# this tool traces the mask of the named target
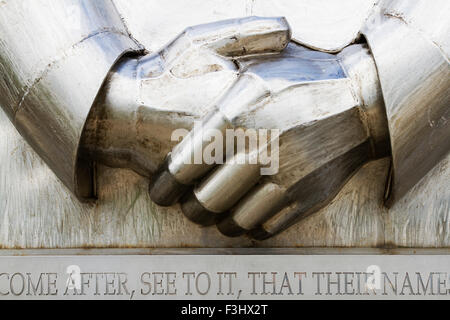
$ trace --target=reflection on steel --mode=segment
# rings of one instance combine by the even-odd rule
[[[86,162],[78,158],[78,146],[87,115],[110,68],[124,53],[141,49],[129,36],[115,8],[110,1],[68,0],[61,1],[45,0],[34,1],[3,1],[0,7],[0,72],[2,76],[0,83],[0,103],[21,134],[68,188],[80,198],[92,197],[92,178],[90,162]],[[76,15],[71,21],[71,15]]]
[[[162,44],[186,27],[186,21],[200,16],[192,25],[209,20],[208,12],[228,1],[209,1],[208,6],[191,16],[175,21],[187,2],[174,1],[156,9],[174,13],[159,25],[155,12],[135,8],[148,8],[154,1],[34,0],[11,0],[0,3],[0,105],[20,133],[67,187],[81,200],[95,196],[95,163],[120,168],[129,168],[151,180],[150,197],[161,205],[170,205],[182,199],[183,212],[192,221],[206,225],[217,223],[220,231],[230,237],[248,233],[258,240],[277,234],[327,205],[354,174],[368,161],[392,155],[392,169],[386,193],[389,206],[397,201],[448,153],[450,137],[449,117],[450,92],[448,1],[436,1],[431,5],[422,1],[382,1],[374,7],[374,1],[347,1],[300,19],[311,1],[252,1],[250,12],[240,4],[226,5],[226,18],[258,14],[287,16],[291,29],[284,18],[246,18],[226,20],[188,28],[166,46]],[[200,152],[207,146],[193,131],[179,144],[171,140],[172,131],[181,128],[192,129],[195,121],[219,130],[239,128],[280,130],[279,171],[276,175],[260,177],[260,165],[185,165],[183,159],[192,156],[191,140]],[[145,52],[132,36],[136,36],[151,52]],[[349,5],[357,9],[348,20]]]
[[[179,128],[191,128],[194,120],[202,118],[213,106],[214,100],[234,82],[239,71],[235,63],[227,56],[253,55],[262,53],[267,54],[279,52],[285,48],[291,35],[289,27],[284,18],[252,18],[252,17],[218,22],[187,29],[167,46],[155,53],[143,57],[126,59],[118,67],[108,80],[104,102],[95,108],[87,124],[83,147],[85,156],[114,167],[128,167],[146,176],[150,176],[160,164],[170,147],[172,132]],[[152,193],[154,198],[159,204],[167,203],[174,191],[157,197],[172,179],[168,176],[169,180],[153,188]],[[180,169],[176,175],[177,180],[183,181],[184,172]],[[195,166],[195,170],[199,170],[200,165]]]
[[[450,151],[450,68],[449,64],[450,46],[449,40],[450,22],[443,16],[450,13],[450,5],[448,1],[435,1],[431,3],[420,1],[414,6],[407,1],[393,1],[372,16],[364,31],[374,56],[378,69],[389,121],[389,130],[392,147],[392,168],[389,188],[386,195],[389,206],[398,200]]]
[[[243,62],[242,77],[219,103],[218,111],[229,123],[229,127],[244,128],[276,128],[280,130],[279,170],[278,174],[261,179],[258,166],[226,164],[216,169],[205,178],[196,171],[192,172],[191,181],[203,179],[186,200],[187,205],[182,205],[184,212],[193,221],[208,224],[214,221],[210,218],[231,209],[237,204],[239,208],[220,224],[220,230],[228,235],[238,235],[250,230],[275,214],[284,207],[296,202],[302,203],[303,211],[317,210],[329,202],[353,173],[368,160],[387,155],[388,134],[384,115],[381,91],[378,84],[374,61],[366,48],[360,45],[349,47],[337,56],[314,52],[292,45],[280,57],[258,58]],[[259,210],[258,214],[252,213],[250,208],[264,204],[266,210]],[[365,79],[365,91],[358,90],[358,81],[361,77]],[[267,192],[264,187],[279,186],[270,190],[270,195],[258,195]],[[178,146],[170,156],[175,157],[181,152]],[[259,182],[260,187],[253,191],[249,191]],[[371,140],[371,132],[379,133]],[[226,227],[235,226],[228,231]],[[248,196],[241,200],[248,191]],[[304,192],[310,187],[310,192]]]

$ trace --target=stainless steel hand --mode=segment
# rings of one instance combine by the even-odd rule
[[[157,52],[139,57],[127,57],[111,73],[100,95],[99,103],[93,108],[85,127],[81,150],[83,157],[95,160],[109,166],[130,168],[142,175],[151,177],[174,145],[171,139],[172,131],[181,128],[191,129],[194,121],[203,118],[211,108],[213,101],[229,88],[238,76],[238,69],[232,58],[236,57],[281,52],[290,40],[290,29],[284,18],[268,18],[251,17],[217,22],[188,28],[169,44]],[[159,201],[170,201],[169,196]]]
[[[295,203],[302,203],[309,210],[316,210],[327,203],[357,168],[371,158],[388,154],[387,129],[376,69],[371,55],[363,45],[351,46],[338,55],[325,54],[292,44],[282,54],[276,56],[240,60],[241,75],[230,90],[217,102],[215,110],[207,116],[202,125],[203,129],[216,129],[223,133],[229,128],[254,129],[279,129],[279,135],[272,138],[272,142],[279,139],[279,171],[274,175],[261,178],[262,163],[237,163],[228,157],[227,162],[208,174],[214,164],[186,164],[193,154],[204,151],[209,142],[204,140],[201,133],[193,131],[173,151],[155,185],[168,185],[167,181],[176,180],[179,185],[190,185],[200,180],[193,191],[182,200],[182,210],[190,220],[203,225],[210,225],[220,221],[219,228],[225,235],[236,236],[256,228],[278,212]],[[331,170],[335,170],[333,177],[328,183],[323,178]],[[169,192],[182,190],[178,187],[164,190]],[[233,155],[235,160],[242,155],[238,153]]]

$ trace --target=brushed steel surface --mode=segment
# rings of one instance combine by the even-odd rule
[[[445,16],[450,15],[450,3],[446,1],[435,1],[431,4],[419,1],[413,5],[408,1],[386,1],[369,20],[363,31],[367,38],[378,68],[387,113],[393,161],[387,202],[389,206],[399,199],[413,186],[440,160],[446,156],[450,149],[450,65],[449,60],[450,48],[449,44],[450,24]]]
[[[383,207],[379,199],[383,197],[387,172],[390,162],[387,158],[371,162],[363,167],[344,187],[333,202],[323,209],[275,237],[264,242],[255,242],[245,237],[229,238],[222,235],[214,228],[200,228],[183,217],[179,207],[163,208],[154,205],[148,195],[148,180],[129,170],[108,168],[100,165],[98,169],[98,200],[96,204],[81,204],[61,182],[17,132],[3,111],[0,111],[1,136],[0,143],[0,205],[0,241],[2,248],[50,248],[147,248],[226,247],[344,247],[376,248],[414,247],[425,248],[450,247],[450,191],[447,186],[450,179],[450,155],[443,160],[401,200],[390,209]]]
[[[189,26],[226,19],[250,16],[264,16],[268,17],[283,16],[290,22],[293,32],[293,39],[301,44],[330,52],[337,52],[353,42],[357,38],[360,31],[377,0],[343,0],[339,1],[317,0],[303,0],[299,1],[283,0],[195,0],[188,1],[180,0],[173,0],[163,3],[159,0],[113,0],[116,6],[125,20],[130,31],[149,50],[156,51],[178,35],[180,31]]]
[[[204,119],[202,127],[213,128],[224,132],[224,127],[244,129],[278,129],[277,137],[270,138],[280,143],[279,158],[279,172],[264,177],[261,183],[274,183],[285,189],[286,197],[272,209],[277,210],[294,202],[303,203],[299,216],[316,211],[331,201],[350,176],[365,162],[389,154],[387,124],[375,64],[367,48],[362,45],[351,46],[338,55],[332,55],[310,50],[292,43],[280,55],[239,60],[240,74],[238,79],[224,96],[218,100],[217,109]],[[193,192],[195,196],[188,197],[188,205],[181,205],[188,218],[194,221],[211,221],[206,216],[224,212],[236,205],[249,210],[251,206],[241,202],[252,201],[243,198],[259,180],[258,170],[264,167],[260,164],[233,164],[232,160],[205,177],[206,170],[198,171],[195,164],[183,165],[190,182],[199,181]],[[194,129],[186,139],[173,150],[170,157],[194,158],[195,151],[191,146],[191,140],[196,141],[202,155],[206,143],[203,139],[203,133]],[[257,225],[276,213],[261,211],[260,216],[247,214],[247,221],[240,221],[242,230],[249,225]],[[287,228],[293,222],[283,221],[278,228]],[[336,160],[347,153],[352,156],[341,160]],[[269,207],[269,199],[259,199]],[[176,172],[169,166],[170,173],[176,178]],[[363,90],[360,83],[364,79]],[[370,141],[372,151],[368,148]]]
[[[228,88],[237,77],[238,69],[230,57],[263,53],[279,52],[288,44],[290,31],[289,26],[283,18],[263,18],[250,17],[216,22],[187,28],[168,44],[156,52],[137,57],[124,59],[115,68],[108,79],[105,88],[100,94],[99,100],[87,122],[82,144],[83,152],[87,159],[93,159],[110,166],[131,168],[140,174],[149,177],[154,173],[175,143],[170,140],[175,129],[190,128],[214,107],[213,103]],[[190,184],[179,164],[185,161],[183,153],[176,157],[173,151],[168,165],[171,172],[180,183]],[[194,165],[193,169],[202,172],[202,165]]]
[[[5,51],[5,43],[15,44],[3,55],[10,58],[0,60],[2,75],[0,86],[13,85],[17,90],[8,90],[0,98],[4,111],[0,111],[0,245],[4,248],[143,247],[367,247],[450,247],[450,176],[448,148],[448,77],[448,3],[437,1],[429,6],[424,2],[393,1],[394,5],[373,6],[373,2],[351,1],[325,7],[309,1],[288,2],[284,1],[209,1],[206,7],[202,1],[175,1],[165,4],[151,0],[114,0],[114,6],[107,2],[108,12],[119,10],[120,16],[104,14],[99,21],[120,25],[119,31],[88,24],[88,30],[83,35],[62,30],[60,39],[36,45],[37,40],[55,37],[50,19],[29,12],[38,1],[24,7],[19,16],[10,15],[12,6],[22,6],[22,1],[0,1],[1,25],[8,38],[2,36],[0,46]],[[37,143],[46,137],[47,149],[59,154],[61,146],[73,150],[78,142],[84,120],[109,68],[124,51],[140,49],[128,35],[128,31],[154,53],[187,26],[227,18],[265,13],[272,15],[286,15],[291,23],[294,39],[311,47],[327,51],[340,51],[358,37],[362,25],[366,24],[364,31],[373,52],[381,80],[381,89],[369,59],[359,59],[366,54],[356,46],[347,47],[339,54],[358,58],[341,61],[347,77],[344,87],[337,87],[334,97],[343,95],[342,88],[347,87],[353,103],[363,110],[363,126],[372,150],[378,158],[385,156],[386,148],[376,146],[387,145],[383,128],[387,121],[381,112],[379,97],[382,89],[388,112],[390,135],[394,158],[393,186],[396,202],[388,210],[381,203],[390,162],[388,158],[368,162],[352,177],[331,203],[277,237],[260,243],[247,238],[229,239],[222,236],[213,228],[199,228],[182,218],[179,207],[163,208],[155,206],[147,196],[148,180],[128,170],[108,168],[99,163],[96,184],[98,202],[82,205],[69,191],[75,188],[71,177],[65,180],[68,190],[16,131],[8,119],[18,112],[22,133],[40,153],[56,172],[69,172],[77,156],[69,152],[69,159],[45,158],[46,149]],[[166,138],[171,131],[168,123],[190,128],[194,119],[199,119],[210,110],[208,104],[195,108],[196,90],[188,104],[173,94],[177,85],[167,87],[164,96],[159,90],[136,93],[142,104],[165,103],[160,97],[172,97],[169,104],[188,112],[175,120],[161,109],[150,116],[143,108],[139,108],[137,119],[161,122],[161,126],[141,126],[133,134],[125,124],[130,103],[125,92],[136,89],[127,76],[135,67],[134,62],[122,64],[111,76],[111,85],[102,94],[113,92],[124,113],[115,113],[111,123],[116,134],[109,142],[124,146],[129,155],[112,159],[118,163],[108,163],[108,144],[104,145],[103,161],[112,166],[127,166],[145,176],[156,170],[172,147]],[[43,128],[42,123],[58,106],[58,102],[82,104],[87,107],[61,119],[76,120],[68,127],[58,122]],[[32,91],[66,86],[71,81],[90,88],[79,92],[60,90],[53,108],[45,109],[39,102],[43,96]],[[214,91],[204,100],[215,99],[229,83],[223,79],[234,75],[234,71],[215,78]],[[103,60],[101,42],[113,43],[118,38],[116,55]],[[74,55],[84,62],[88,53],[98,57],[90,64],[65,64],[65,54]],[[120,141],[123,132],[140,137],[157,137],[152,141],[140,141],[130,148],[126,140]],[[80,3],[85,1],[52,2],[43,0],[50,13],[64,11],[64,3]],[[60,136],[62,141],[48,139],[53,129],[69,128]],[[293,167],[287,166],[277,182],[289,184],[289,176]],[[83,76],[97,68],[99,60],[109,62],[89,80]],[[87,2],[88,11],[97,14],[102,2]],[[42,52],[26,56],[34,50],[20,50],[28,45],[42,47]],[[381,18],[367,19],[369,11],[381,9]],[[193,69],[177,68],[174,74],[182,78]],[[305,161],[309,173],[325,159],[318,158],[320,163]],[[59,75],[55,64],[64,73],[82,74],[70,79]],[[30,24],[20,24],[22,18],[31,16]],[[28,98],[30,107],[17,110]],[[194,84],[199,88],[210,78]],[[422,72],[410,72],[415,65]],[[154,64],[154,72],[159,72],[160,65]],[[413,151],[420,156],[405,157]],[[136,157],[132,162],[126,157],[130,155]],[[420,108],[428,103],[432,108]],[[12,56],[18,63],[11,63]],[[384,37],[383,30],[390,36]],[[33,27],[34,20],[39,27]]]
[[[93,197],[91,163],[78,159],[78,146],[86,118],[102,84],[111,67],[124,53],[142,49],[129,35],[112,2],[105,0],[98,1],[70,0],[57,1],[47,0],[27,1],[2,1],[0,8],[0,72],[2,76],[0,83],[0,103],[19,131],[63,182],[70,189],[81,199]]]

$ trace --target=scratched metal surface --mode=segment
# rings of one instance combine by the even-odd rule
[[[152,204],[147,193],[148,182],[131,171],[99,167],[99,201],[95,204],[80,204],[59,181],[16,131],[4,113],[0,111],[0,244],[2,248],[12,248],[164,247],[319,247],[450,247],[450,154],[437,166],[403,199],[389,211],[381,206],[380,201],[382,197],[389,160],[385,159],[370,163],[358,172],[330,205],[277,237],[264,242],[256,243],[245,238],[229,239],[221,235],[213,228],[201,228],[187,221],[177,207],[166,209],[159,208]]]
[[[388,247],[450,247],[450,154],[398,203],[388,211],[381,204],[389,161],[385,159],[370,163],[360,170],[330,205],[277,237],[261,243],[253,242],[245,238],[228,239],[213,228],[201,228],[185,220],[178,207],[166,209],[158,208],[150,202],[147,192],[148,182],[131,171],[99,167],[99,201],[94,204],[80,204],[61,183],[20,136],[11,124],[4,113],[0,110],[0,247],[11,249],[20,248],[59,248],[158,247],[162,248],[209,247]],[[208,0],[208,6],[201,6],[203,0],[161,2],[157,0],[114,0],[131,33],[150,50],[155,50],[187,26],[221,19],[264,13],[265,7],[270,15],[284,15],[283,1],[278,1],[276,6],[264,6],[272,2],[255,0]],[[296,19],[295,12],[300,14],[306,10],[290,10],[289,14],[296,38],[306,41],[313,39],[319,41],[318,46],[328,41],[329,32],[319,33],[302,33],[302,30],[320,31],[318,26],[333,22],[328,21]],[[330,43],[330,50],[352,40],[365,17],[360,16],[342,32],[341,43]],[[334,14],[335,19],[344,21],[345,16]],[[348,5],[354,7],[359,1],[348,1]],[[371,1],[366,1],[365,6],[370,9]]]
[[[374,6],[380,0],[343,0],[339,1],[319,0],[194,0],[187,1],[181,0],[162,1],[158,0],[113,0],[128,28],[135,38],[152,51],[156,50],[178,34],[185,27],[219,20],[249,16],[283,16],[287,18],[292,28],[292,35],[295,40],[311,47],[333,52],[338,51],[349,44],[357,37],[360,30]]]

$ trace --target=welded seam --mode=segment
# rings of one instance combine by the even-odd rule
[[[61,54],[56,56],[51,62],[47,64],[46,68],[43,71],[39,72],[39,76],[34,79],[31,85],[27,86],[24,93],[16,107],[13,112],[14,113],[13,117],[15,118],[16,114],[21,108],[27,97],[35,86],[47,75],[54,65],[61,61],[66,57],[73,51],[77,49],[81,44],[90,39],[103,34],[108,33],[116,34],[128,37],[128,34],[122,31],[118,30],[114,28],[103,28],[88,35],[73,45]]]

